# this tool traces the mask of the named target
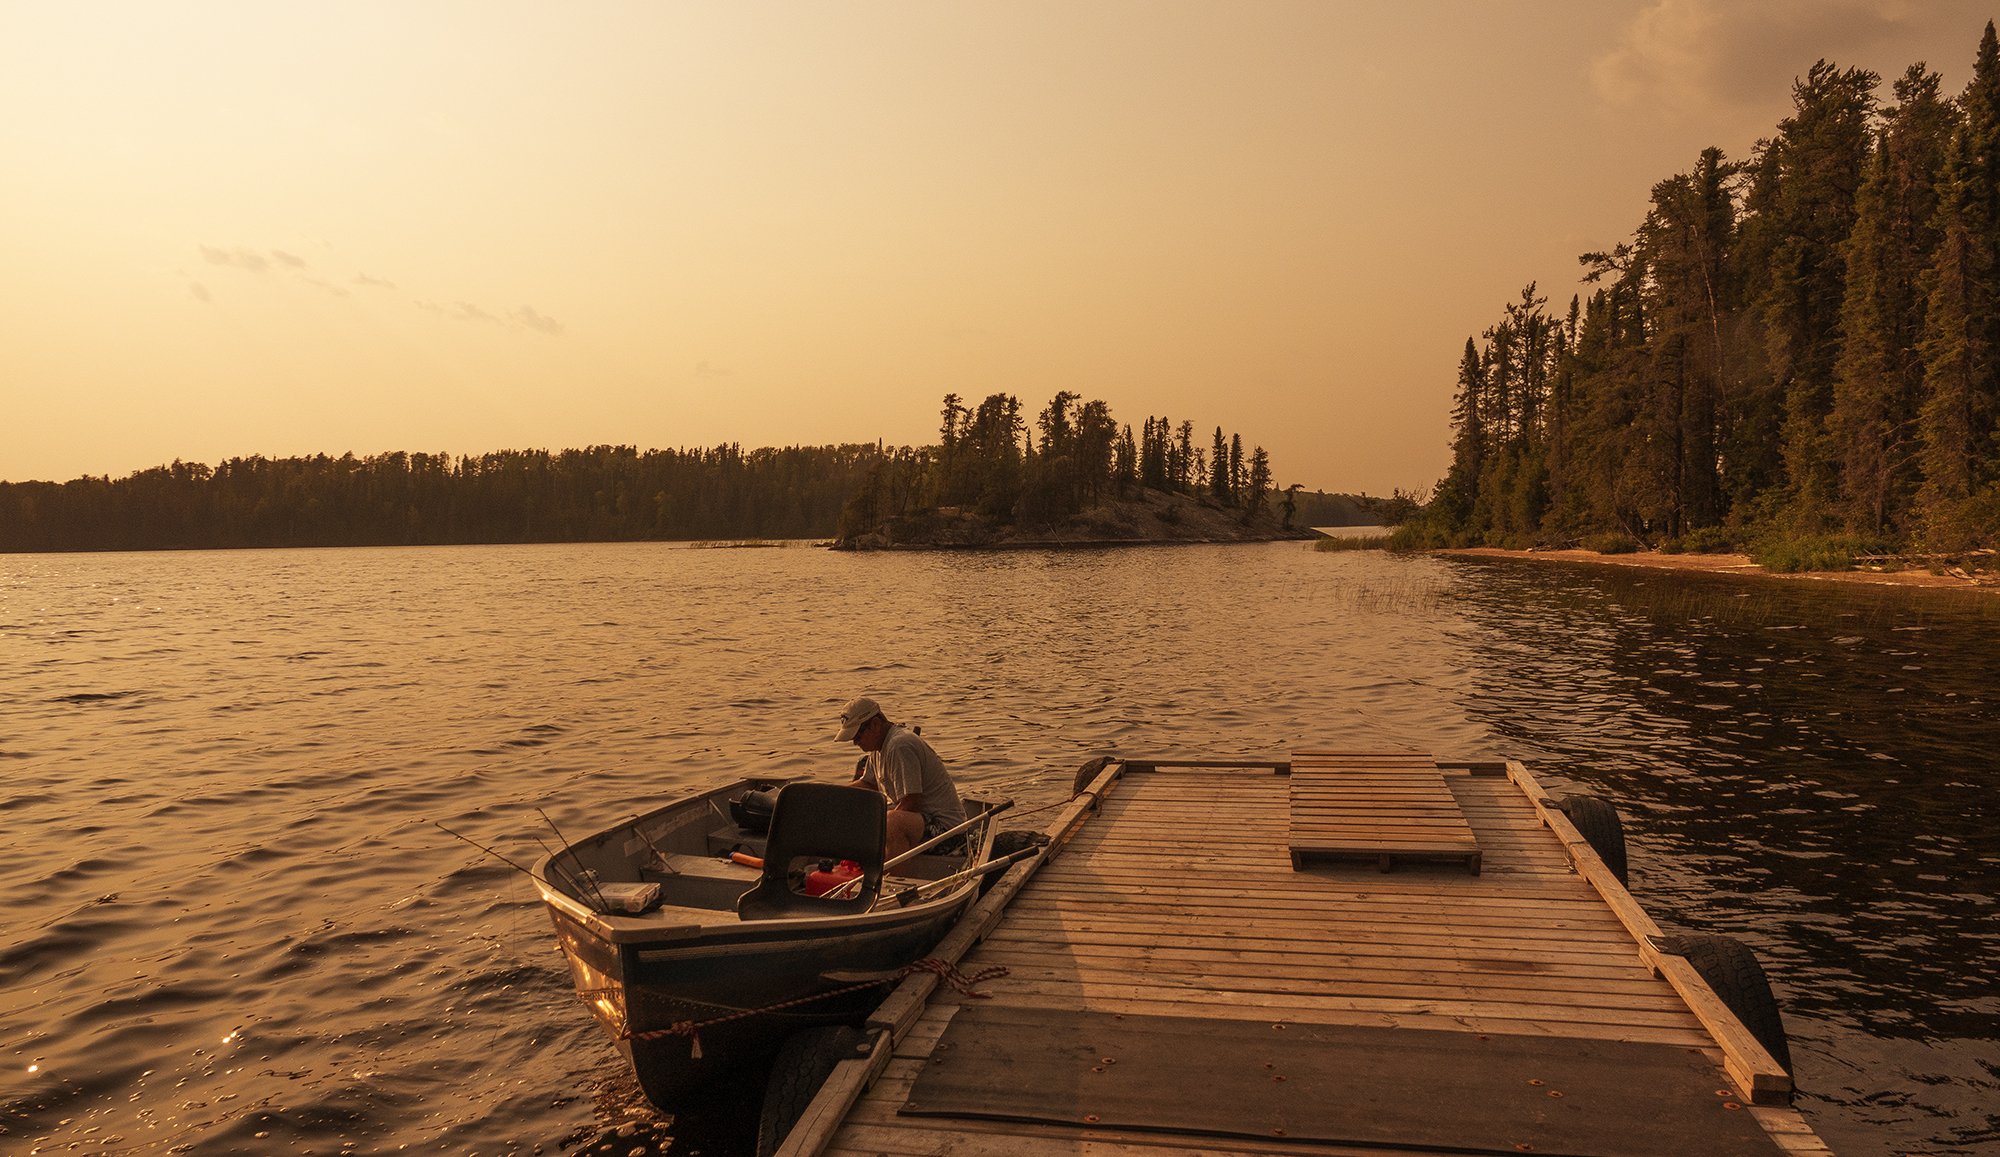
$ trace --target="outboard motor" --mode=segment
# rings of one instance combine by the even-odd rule
[[[772,789],[747,791],[729,803],[731,817],[741,830],[753,834],[768,834],[778,789]]]

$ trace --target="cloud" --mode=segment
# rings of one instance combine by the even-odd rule
[[[1800,77],[1821,57],[1844,64],[1866,64],[1869,48],[1891,37],[1909,23],[1910,5],[1904,0],[1682,0],[1654,0],[1633,17],[1618,45],[1591,62],[1591,79],[1600,97],[1616,107],[1650,109],[1678,116],[1702,115],[1716,107],[1766,104],[1789,95],[1789,85],[1773,76]]]
[[[227,249],[199,244],[198,249],[205,260],[212,264],[237,268],[260,274],[269,271],[271,264],[270,260],[261,254],[244,248]]]
[[[340,284],[308,273],[309,264],[304,258],[280,249],[258,250],[240,246],[229,247],[198,244],[199,255],[208,263],[260,275],[281,272],[300,283],[334,296],[349,297],[353,291]],[[445,304],[417,298],[412,304],[428,312],[460,322],[490,324],[511,332],[529,331],[556,338],[566,333],[566,325],[528,304],[501,313],[470,301],[460,300]],[[397,282],[358,272],[351,279],[351,284],[377,290],[396,291]],[[208,288],[190,279],[190,292],[198,301],[212,301]]]
[[[418,308],[459,321],[490,322],[496,324],[504,324],[501,319],[483,308],[468,302],[460,301],[448,306],[425,300],[417,300],[415,303]]]
[[[526,305],[503,316],[474,303],[461,300],[448,306],[419,299],[414,303],[417,307],[438,315],[462,322],[489,323],[511,331],[529,329],[551,336],[559,336],[566,330],[563,324]]]
[[[524,305],[509,315],[513,320],[526,327],[550,336],[560,336],[566,328],[559,322],[540,313],[530,306]]]

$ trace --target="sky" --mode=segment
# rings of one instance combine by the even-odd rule
[[[138,3],[0,0],[0,481],[122,475],[178,459],[529,448],[935,442],[942,397],[1014,393],[1034,412],[1060,389],[1104,400],[1123,423],[1161,413],[1268,448],[1279,483],[1374,494],[1429,485],[1448,465],[1448,417],[1460,352],[1532,280],[1559,307],[1577,290],[1577,255],[1630,237],[1656,181],[1690,168],[1704,146],[1741,158],[1787,114],[1792,83],[1820,57],[1893,77],[1925,60],[1954,94],[1966,84],[1988,6],[1951,0],[1527,0],[1499,3],[1344,0],[915,0],[904,2],[373,0]]]

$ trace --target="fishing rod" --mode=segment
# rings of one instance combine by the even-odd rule
[[[435,821],[430,821],[434,827],[466,843],[504,863],[525,875],[533,877],[533,872],[505,856]]]
[[[550,847],[545,839],[536,834],[537,841],[549,855],[550,866],[560,872],[579,900],[586,900],[583,887],[579,884],[577,876],[560,865],[560,853],[557,849]],[[595,910],[603,914],[611,914],[611,909],[596,881],[595,873],[585,869],[583,878],[589,883],[591,890],[596,894],[597,902]]]
[[[481,851],[523,874],[533,878],[533,872],[494,850],[435,821],[430,821],[433,826]],[[570,886],[577,894],[580,899],[584,898],[583,889],[578,883],[575,877],[561,867],[552,854],[551,866],[562,872]],[[601,913],[608,912],[600,893],[597,910]]]
[[[604,897],[594,872],[584,869],[584,876],[596,896],[598,911],[609,914],[610,906]],[[572,861],[576,859],[571,850],[572,846],[546,811],[538,806],[536,810],[563,844],[562,854],[570,854]],[[551,864],[555,865],[561,856],[552,853]],[[572,887],[576,887],[573,875],[570,880]]]

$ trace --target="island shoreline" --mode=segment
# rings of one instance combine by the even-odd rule
[[[1783,581],[1789,580],[1922,590],[1958,591],[2000,596],[2000,585],[1919,570],[1786,572],[1768,571],[1744,554],[1667,554],[1655,551],[1609,554],[1580,549],[1542,550],[1514,550],[1490,547],[1441,548],[1428,553],[1449,557],[1553,562],[1643,570],[1728,575]]]
[[[1019,551],[1032,550],[1091,550],[1130,547],[1157,547],[1211,545],[1242,545],[1282,542],[1310,542],[1316,536],[1309,532],[1302,535],[1281,535],[1266,537],[1220,538],[1081,539],[1008,539],[985,543],[913,542],[882,545],[851,546],[833,542],[827,543],[828,549],[851,553]]]

